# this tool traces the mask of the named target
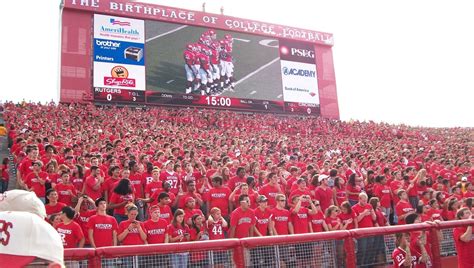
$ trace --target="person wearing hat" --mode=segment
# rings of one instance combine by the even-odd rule
[[[257,236],[267,236],[271,235],[270,228],[269,229],[270,218],[272,214],[271,213],[270,209],[268,207],[268,201],[267,197],[263,195],[259,195],[256,200],[256,201],[258,205],[256,209],[254,211],[256,220],[255,231],[254,235]]]
[[[118,226],[117,222],[115,218],[106,214],[107,208],[107,203],[104,198],[100,197],[95,202],[97,209],[97,213],[89,218],[88,227],[88,234],[90,243],[93,248],[108,246],[117,246],[117,236]]]
[[[328,180],[329,176],[324,174],[320,174],[318,178],[319,185],[315,190],[314,198],[320,202],[320,204],[321,208],[324,212],[329,206],[334,205],[333,192],[331,188],[330,188],[328,184]]]
[[[60,235],[53,227],[44,220],[46,216],[46,211],[42,202],[38,199],[34,193],[22,190],[12,190],[4,193],[0,201],[0,228],[2,236],[2,242],[0,248],[0,266],[6,265],[10,268],[24,267],[32,263],[38,263],[39,258],[42,266],[57,267],[63,267],[63,260],[64,250]],[[47,263],[41,262],[42,259]]]

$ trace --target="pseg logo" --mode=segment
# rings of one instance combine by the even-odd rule
[[[304,57],[306,58],[310,58],[314,59],[314,51],[303,49],[295,48],[291,48],[291,55],[296,56]]]
[[[291,56],[296,56],[301,57],[314,59],[315,57],[314,51],[306,49],[298,48],[292,48],[290,49],[286,46],[281,46],[280,48],[280,52],[285,55],[291,54]]]
[[[316,76],[315,71],[313,71],[302,69],[293,68],[283,67],[282,70],[283,74],[286,75],[290,75],[308,77],[314,77]]]

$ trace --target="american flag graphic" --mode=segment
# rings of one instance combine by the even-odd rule
[[[130,26],[130,22],[116,20],[116,19],[111,18],[110,21],[111,24],[114,25],[126,26]]]

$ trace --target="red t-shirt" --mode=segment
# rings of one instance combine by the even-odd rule
[[[390,188],[392,192],[393,196],[393,200],[396,205],[400,200],[398,196],[398,191],[404,187],[404,182],[400,180],[393,180],[390,184]]]
[[[470,268],[474,267],[474,259],[472,256],[472,254],[474,250],[474,240],[472,239],[468,242],[464,242],[460,240],[460,237],[466,232],[467,228],[467,226],[462,226],[464,227],[458,227],[454,228],[453,233],[453,237],[455,244],[456,249],[458,256],[458,267],[465,268]]]
[[[187,225],[189,219],[190,219],[195,215],[200,215],[204,218],[203,212],[199,209],[192,209],[184,208],[184,213],[185,211],[184,217],[184,221]]]
[[[376,209],[375,211],[376,217],[376,221],[375,221],[378,225],[379,226],[386,226],[387,222],[387,220],[386,216],[380,209]]]
[[[229,197],[231,193],[231,190],[227,187],[223,187],[219,188],[211,188],[207,194],[207,199],[209,202],[209,210],[215,207],[219,208],[221,211],[222,216],[226,216],[229,215]]]
[[[133,227],[129,232],[126,237],[122,240],[121,245],[142,245],[146,243],[141,239],[138,227]],[[121,234],[124,230],[128,228],[132,221],[130,220],[125,220],[120,223],[119,226],[118,234]],[[144,232],[147,233],[147,231],[145,227],[143,222],[136,221],[140,224],[140,225]]]
[[[169,223],[165,220],[164,219],[160,219],[156,222],[154,222],[150,219],[151,220],[147,220],[144,224],[146,230],[147,236],[147,242],[150,244],[157,244],[164,243],[166,230]]]
[[[167,221],[169,225],[171,223],[173,216],[171,209],[168,205],[163,205],[165,206],[158,205],[160,208],[160,218]]]
[[[92,198],[94,200],[95,200],[102,196],[102,190],[100,185],[98,190],[94,190],[93,187],[98,182],[98,178],[91,176],[90,176],[86,178],[85,183],[85,194]]]
[[[96,247],[113,246],[113,231],[118,232],[118,225],[116,220],[114,217],[107,215],[94,215],[89,218],[88,227],[89,230],[93,230],[93,234],[94,240]]]
[[[304,195],[308,195],[308,196],[312,197],[310,190],[307,188],[303,190],[297,189],[296,189],[292,191],[291,192],[288,199],[291,204],[292,201],[294,196],[300,196],[300,197]],[[307,207],[310,205],[309,201],[304,200],[301,204],[302,207]]]
[[[363,228],[372,227],[374,226],[372,218],[370,214],[368,215],[364,216],[362,220],[358,222],[358,228]],[[359,216],[365,209],[371,210],[373,209],[371,205],[369,204],[364,205],[366,206],[361,206],[359,202],[352,207],[352,209],[356,216]]]
[[[262,211],[259,207],[254,210],[256,221],[256,227],[259,232],[264,236],[267,236],[269,232],[269,225],[270,219],[272,215],[270,209],[268,208]]]
[[[74,220],[80,225],[82,230],[84,234],[86,239],[85,241],[85,245],[86,245],[90,244],[88,234],[88,222],[90,217],[96,214],[96,210],[88,210],[86,211],[80,211],[80,213],[76,214],[76,216]]]
[[[148,193],[149,198],[150,197],[157,191],[163,192],[162,191],[162,187],[161,187],[163,183],[160,181],[153,181],[149,183],[145,186],[145,197]]]
[[[335,187],[332,189],[336,189],[336,200],[337,204],[334,204],[340,206],[343,202],[348,200],[347,195],[346,189],[343,188],[341,189]]]
[[[391,206],[391,190],[389,186],[380,184],[377,183],[374,188],[374,195],[378,197],[380,201],[380,205],[385,208],[390,208]]]
[[[166,171],[161,172],[160,177],[161,182],[166,181],[171,185],[170,192],[171,192],[176,195],[178,194],[179,190],[180,183],[180,178],[178,173],[174,172],[169,173],[169,172],[165,170]]]
[[[438,209],[437,209],[432,208],[427,211],[427,215],[429,216],[432,221],[437,220],[442,220],[442,210]]]
[[[207,231],[208,229],[209,240],[225,239],[225,237],[224,230],[225,232],[228,228],[227,227],[223,227],[223,223],[222,219],[220,219],[216,222],[211,221],[207,221]]]
[[[237,176],[233,177],[228,181],[227,186],[233,191],[234,189],[247,181],[246,177],[241,178]]]
[[[336,230],[340,230],[342,227],[342,225],[338,225],[340,226],[336,229],[333,229],[341,222],[340,218],[336,217],[332,218],[333,217],[329,217],[324,219],[328,227],[328,229]]]
[[[301,207],[298,212],[299,213],[294,213],[294,209],[293,207],[290,211],[291,215],[291,220],[294,227],[294,233],[297,234],[308,233],[309,231],[308,218],[309,220],[309,210],[305,207]]]
[[[130,181],[133,186],[135,190],[135,194],[137,198],[141,198],[144,197],[144,191],[143,189],[146,184],[146,179],[144,178],[142,178],[142,174],[138,173],[136,173],[130,175]]]
[[[107,179],[106,179],[102,185],[101,184],[102,190],[101,188],[102,192],[103,192],[108,194],[109,202],[110,200],[110,199],[116,186],[120,180],[121,179],[116,179],[111,177]]]
[[[58,202],[64,203],[69,206],[72,206],[73,202],[72,203],[72,198],[77,195],[77,191],[73,184],[66,184],[60,183],[55,186],[55,190],[57,191],[58,195]]]
[[[39,179],[38,179],[36,174],[32,172],[31,172],[25,177],[25,182],[28,187],[28,188],[32,189],[37,196],[38,197],[45,197],[45,185],[40,183]],[[39,177],[46,182],[49,182],[48,173],[41,171],[38,174]]]
[[[362,190],[360,186],[356,185],[354,188],[351,184],[347,184],[346,187],[347,191],[352,192],[357,194],[348,194],[348,200],[357,201],[359,197],[359,195],[361,191]]]
[[[282,209],[274,208],[271,212],[272,214],[271,219],[274,223],[274,226],[277,233],[277,235],[285,235],[289,234],[288,224],[290,220],[290,213],[287,209]]]
[[[117,204],[121,203],[125,201],[129,202],[133,202],[134,201],[134,197],[133,194],[121,195],[114,192],[110,198],[110,203]],[[114,210],[114,214],[126,215],[125,214],[125,205],[118,207],[117,206]]]
[[[323,212],[321,211],[319,211],[315,214],[310,214],[310,218],[313,231],[314,232],[323,232],[324,230],[323,224],[325,220],[325,217]]]
[[[61,212],[62,208],[66,206],[66,204],[59,202],[57,202],[57,204],[53,206],[52,206],[50,202],[49,204],[45,205],[46,212],[48,219],[52,214],[56,214]]]
[[[182,225],[174,226],[173,224],[169,224],[167,227],[166,233],[170,238],[174,238],[180,235],[184,235],[189,234],[189,228],[187,225],[181,226]],[[184,238],[180,241],[179,240],[174,242],[175,243],[180,242],[186,241],[186,237],[182,237]],[[173,242],[169,241],[170,243],[174,243]]]
[[[78,192],[82,192],[84,187],[83,188],[84,184],[84,180],[83,178],[75,177],[71,177],[71,182],[75,187]]]
[[[352,213],[340,213],[338,216],[341,221],[341,222],[344,226],[347,222],[351,222],[347,225],[346,230],[354,229],[355,228],[355,224],[357,216],[355,214],[353,210]],[[352,221],[352,222],[349,221],[353,220]]]
[[[315,190],[315,199],[318,200],[319,200],[322,211],[326,211],[326,210],[331,204],[331,200],[333,200],[333,191],[328,186],[325,190],[321,187],[317,187]]]
[[[396,213],[398,217],[399,217],[406,214],[407,213],[411,212],[415,212],[415,211],[412,206],[408,202],[400,200],[396,205],[395,210]],[[402,225],[405,224],[405,219],[402,219],[398,218],[398,225]]]
[[[276,206],[276,202],[275,198],[277,194],[279,194],[278,188],[269,184],[265,184],[259,191],[259,194],[262,195],[266,196],[268,200],[268,206],[270,207],[274,207]]]
[[[56,228],[57,231],[60,235],[64,248],[76,248],[78,244],[84,237],[84,236],[83,232],[79,224],[74,221],[73,221],[68,224],[60,223]]]
[[[232,212],[230,218],[230,226],[236,227],[235,228],[235,233],[234,238],[242,238],[249,237],[249,232],[253,225],[255,225],[256,220],[255,217],[254,211],[250,209],[250,208],[245,211],[244,211],[239,207]]]

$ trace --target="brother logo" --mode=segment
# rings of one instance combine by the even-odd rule
[[[312,71],[303,69],[299,69],[293,68],[283,67],[282,70],[284,75],[291,75],[307,77],[315,77],[315,71]]]
[[[314,60],[314,51],[304,49],[296,48],[291,48],[291,55],[296,56],[298,56],[308,58],[313,58]]]
[[[107,41],[96,40],[96,45],[100,46],[111,47],[118,48],[120,47],[120,43],[119,42]]]

